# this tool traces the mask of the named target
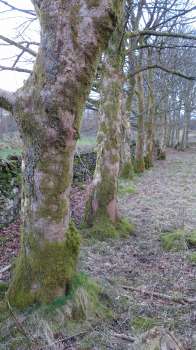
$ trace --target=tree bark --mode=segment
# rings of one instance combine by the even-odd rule
[[[134,171],[131,156],[130,146],[131,136],[131,130],[130,119],[132,104],[132,100],[134,92],[135,80],[135,79],[130,76],[127,80],[127,83],[129,87],[127,94],[127,97],[122,95],[121,104],[121,137],[120,158],[120,176],[127,179],[132,179],[133,177]]]
[[[145,162],[145,166],[147,169],[153,166],[153,154],[154,148],[155,128],[155,100],[154,96],[153,77],[153,71],[149,69],[148,74],[148,99],[147,97],[148,104],[147,113],[146,134],[146,147]],[[148,61],[150,64],[152,60],[151,57],[151,52],[149,52],[148,55]]]
[[[120,98],[122,90],[122,73],[120,69],[120,59],[115,55],[116,47],[116,37],[111,39],[109,45],[108,52],[106,55],[101,91],[100,120],[97,141],[97,160],[96,165],[89,202],[87,206],[87,213],[86,220],[89,225],[91,225],[98,220],[103,220],[104,217],[114,223],[118,221],[117,198],[117,182],[119,173],[120,151],[120,128],[121,124],[120,113]]]
[[[21,133],[24,145],[24,155],[22,164],[23,178],[22,223],[22,238],[21,251],[16,265],[16,269],[8,293],[9,302],[19,307],[23,307],[36,302],[49,302],[54,298],[65,294],[76,268],[80,239],[77,231],[70,221],[69,197],[72,178],[73,160],[76,142],[79,135],[81,116],[91,85],[99,58],[102,50],[105,46],[114,28],[122,1],[108,0],[93,1],[85,0],[54,1],[50,0],[33,0],[41,26],[41,42],[33,72],[23,87],[15,95],[14,104],[10,96],[1,93],[0,103],[8,101],[15,116]]]
[[[144,113],[145,109],[144,102],[143,79],[142,72],[141,72],[136,75],[136,93],[138,104],[138,108],[137,129],[137,138],[136,145],[135,160],[134,169],[136,173],[140,173],[144,171],[145,170],[144,153]]]

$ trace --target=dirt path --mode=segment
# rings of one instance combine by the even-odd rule
[[[121,285],[127,285],[138,288],[143,288],[149,292],[157,292],[169,295],[184,295],[192,298],[196,292],[196,270],[194,265],[190,263],[187,257],[191,253],[187,250],[180,252],[166,252],[161,248],[160,239],[160,233],[182,227],[189,230],[196,229],[196,150],[192,149],[186,152],[169,151],[167,161],[157,161],[153,168],[134,180],[136,187],[136,193],[122,196],[119,202],[122,214],[136,224],[135,235],[126,240],[105,242],[100,242],[82,249],[81,258],[81,268],[104,283],[109,280],[108,288],[113,296],[113,308],[116,314],[116,322],[112,322],[110,330],[104,330],[103,343],[108,345],[107,349],[131,349],[127,342],[118,344],[109,335],[111,330],[119,333],[131,334],[143,331],[155,325],[162,326],[175,332],[182,341],[186,349],[196,349],[196,311],[192,305],[170,302],[164,299],[125,290]]]

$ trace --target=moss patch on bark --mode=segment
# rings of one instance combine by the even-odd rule
[[[33,234],[29,238],[28,246],[30,247],[30,254],[28,255],[23,245],[23,247],[17,261],[13,280],[8,291],[8,298],[11,304],[21,309],[35,303],[49,303],[58,295],[66,294],[73,276],[75,272],[76,268],[77,259],[79,252],[80,239],[79,234],[73,224],[71,224],[67,233],[64,241],[58,242],[51,242],[45,240],[38,244]]]
[[[121,177],[125,179],[132,179],[134,175],[134,171],[133,166],[131,161],[129,162],[128,162],[124,164],[123,163],[123,167],[121,171]]]
[[[144,172],[145,168],[145,165],[144,158],[142,158],[139,160],[135,159],[134,164],[134,169],[135,173],[140,173]]]

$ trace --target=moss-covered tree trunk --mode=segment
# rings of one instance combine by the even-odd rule
[[[141,72],[136,75],[136,92],[138,109],[137,124],[137,137],[136,144],[135,161],[134,168],[136,173],[140,173],[144,171],[145,170],[144,153],[144,115],[145,111],[144,98],[144,93],[143,88],[144,90],[143,81],[143,77],[142,72]]]
[[[165,160],[166,158],[166,145],[167,127],[167,117],[166,113],[163,108],[159,116],[159,118],[157,128],[157,159],[160,160]]]
[[[49,302],[55,297],[64,295],[69,286],[71,278],[75,272],[79,248],[79,235],[70,221],[69,196],[72,179],[73,160],[76,142],[79,134],[81,116],[93,79],[98,59],[114,28],[120,6],[122,2],[105,0],[96,1],[82,0],[57,1],[47,0],[33,0],[41,26],[41,42],[33,72],[23,87],[13,95],[0,90],[0,105],[12,111],[16,118],[24,143],[24,155],[22,164],[23,178],[22,227],[21,251],[17,262],[15,272],[8,293],[10,303],[20,307],[24,307],[35,302]]]
[[[88,224],[92,224],[97,220],[102,220],[103,217],[108,218],[114,223],[118,220],[117,201],[117,182],[119,171],[120,153],[120,126],[121,122],[120,115],[120,99],[122,84],[122,75],[119,63],[119,58],[115,55],[116,45],[113,38],[110,42],[107,55],[105,59],[103,77],[101,90],[100,117],[99,127],[97,141],[97,160],[96,165],[89,202],[87,206],[87,214],[86,219]]]
[[[122,96],[121,103],[121,136],[120,157],[120,174],[123,178],[132,179],[133,177],[134,171],[132,162],[130,149],[131,137],[131,130],[130,119],[132,103],[132,100],[134,92],[135,79],[134,78],[130,76],[127,81],[129,89],[128,88],[127,94]]]
[[[148,95],[147,100],[148,106],[147,111],[146,132],[146,147],[145,162],[145,166],[147,169],[153,166],[153,154],[154,148],[155,128],[155,100],[154,96],[153,77],[153,70],[149,69],[151,70],[148,70]],[[152,63],[151,54],[151,52],[148,53],[149,57],[148,61],[149,65]]]
[[[120,102],[123,78],[121,62],[121,54],[118,46],[122,35],[117,29],[110,41],[104,62],[103,75],[101,90],[100,115],[100,120],[97,141],[97,162],[88,202],[87,202],[85,222],[91,227],[91,232],[100,239],[117,236],[119,231],[123,230],[124,235],[130,233],[132,228],[128,223],[119,218],[117,203],[117,191],[119,170],[120,158],[120,143],[121,139],[120,130],[121,123]]]

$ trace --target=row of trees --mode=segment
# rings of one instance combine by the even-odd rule
[[[2,70],[29,71],[29,77],[22,88],[13,93],[0,89],[0,106],[14,115],[23,140],[24,148],[23,167],[22,234],[21,250],[8,294],[10,302],[21,307],[36,302],[48,302],[55,297],[66,293],[76,268],[80,240],[78,232],[70,220],[70,190],[72,182],[73,160],[77,140],[79,136],[81,117],[86,104],[91,108],[99,110],[100,121],[97,142],[97,164],[86,209],[85,220],[88,227],[101,231],[130,230],[129,225],[120,218],[117,203],[118,174],[128,177],[133,177],[133,171],[141,172],[153,165],[153,152],[156,141],[158,143],[159,157],[164,159],[166,142],[179,142],[179,126],[183,123],[183,138],[187,140],[188,123],[194,106],[194,97],[195,91],[193,69],[195,36],[187,26],[193,9],[189,2],[160,0],[151,1],[95,0],[66,1],[56,0],[32,0],[36,11],[17,9],[39,19],[41,30],[41,35],[38,53],[31,48],[36,42],[19,42],[0,36],[1,40],[17,47],[19,51],[18,58],[11,67],[0,66]],[[137,125],[137,138],[134,162],[130,155],[131,115]],[[24,53],[36,57],[32,72],[19,66],[20,59]],[[93,98],[92,90],[100,95],[98,101]]]

